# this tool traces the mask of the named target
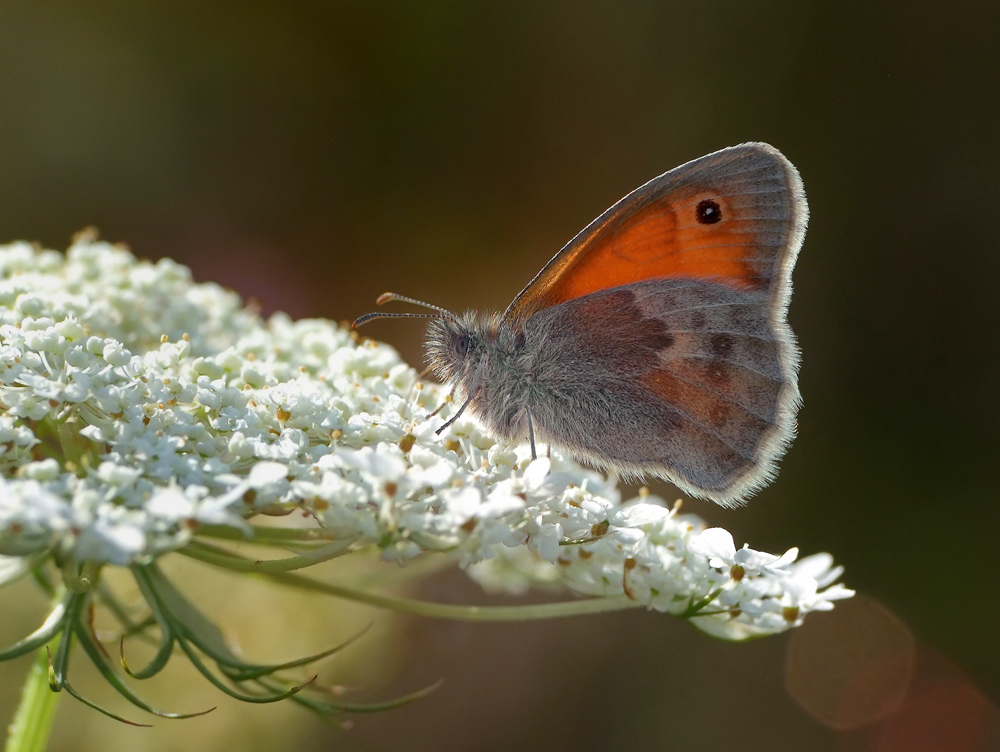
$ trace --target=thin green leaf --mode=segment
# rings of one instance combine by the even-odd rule
[[[23,576],[30,571],[30,565],[28,559],[24,557],[0,555],[0,586],[10,584]]]
[[[140,680],[150,678],[160,672],[167,664],[172,654],[174,643],[173,637],[167,633],[161,633],[161,642],[156,653],[142,670],[134,670],[129,667],[125,655],[125,635],[120,636],[119,647],[119,657],[122,668],[130,677]]]
[[[68,669],[68,663],[74,628],[88,599],[89,595],[67,592],[67,610],[62,622],[62,629],[63,635],[58,644],[54,658],[50,658],[49,667],[49,675],[50,685],[53,691],[60,691],[63,686]]]
[[[138,581],[141,579],[155,601],[159,604],[158,610],[175,639],[186,638],[215,661],[247,670],[254,670],[256,666],[243,662],[235,656],[229,648],[219,628],[179,591],[154,563],[145,566],[133,568]]]
[[[127,664],[124,654],[124,641],[128,633],[122,635],[119,643],[120,661],[124,671],[135,679],[147,679],[160,672],[169,661],[173,651],[175,636],[169,617],[162,609],[154,591],[138,568],[133,567],[133,576],[152,613],[146,621],[152,620],[158,626],[160,633],[159,647],[155,655],[142,670],[132,670]]]
[[[266,704],[280,701],[291,697],[316,680],[316,675],[306,683],[292,687],[284,691],[269,695],[249,695],[238,692],[229,687],[215,676],[207,667],[187,641],[182,638],[178,638],[178,643],[189,659],[202,675],[221,691],[230,696],[241,701],[258,704]]]
[[[145,724],[131,721],[115,714],[87,699],[74,690],[67,682],[63,682],[63,686],[69,694],[85,705],[115,720],[131,726],[151,728],[152,724]]]
[[[319,698],[314,695],[300,695],[291,699],[320,714],[344,712],[363,713],[375,713],[394,709],[410,703],[422,698],[435,691],[444,683],[442,679],[434,684],[406,695],[386,701],[373,703],[353,703],[333,701]],[[268,682],[262,679],[259,683],[267,686]]]
[[[134,623],[127,609],[103,582],[98,585],[96,594],[102,605],[106,606],[120,623],[122,628],[122,636],[137,636],[147,644],[158,645],[161,641],[148,634],[149,629],[157,624],[155,618],[151,613],[146,615],[141,621]]]
[[[316,654],[281,664],[271,665],[262,665],[250,671],[227,671],[220,666],[228,678],[238,682],[242,682],[268,675],[281,671],[304,666],[330,656],[342,650],[357,640],[371,629],[371,622],[361,631],[340,644]]]
[[[369,703],[327,703],[341,711],[356,713],[375,713],[395,709],[423,698],[432,693],[442,686],[444,680],[442,679],[429,686],[411,693],[388,701]]]
[[[85,625],[78,621],[74,626],[74,632],[78,638],[81,645],[95,666],[107,682],[127,700],[138,707],[150,713],[160,717],[172,719],[184,719],[204,715],[215,709],[214,707],[207,710],[183,714],[160,711],[151,706],[136,695],[114,671],[102,648],[97,642],[96,637],[87,629]]]
[[[186,644],[188,642],[213,660],[223,674],[235,684],[284,670],[305,665],[329,656],[344,648],[360,635],[356,635],[346,642],[314,655],[280,664],[266,664],[248,663],[234,654],[229,648],[219,628],[212,622],[192,603],[153,565],[148,565],[136,573],[143,582],[143,586],[158,603],[158,609],[178,643],[193,662],[201,663]],[[210,671],[202,663],[198,669],[211,681],[222,688]],[[268,698],[268,702],[290,696],[287,691]],[[248,699],[236,693],[230,693],[239,699]]]
[[[43,623],[37,630],[14,645],[0,651],[0,661],[12,659],[28,653],[49,642],[59,632],[64,628],[64,621],[68,607],[68,597],[56,605]]]

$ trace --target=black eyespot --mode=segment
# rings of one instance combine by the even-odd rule
[[[701,201],[696,208],[696,218],[699,223],[704,224],[714,224],[718,222],[723,218],[719,204],[713,200],[707,199]]]

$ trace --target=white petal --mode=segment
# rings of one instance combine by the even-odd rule
[[[727,565],[733,563],[736,552],[735,544],[732,534],[723,528],[709,528],[692,537],[688,543],[688,550],[712,560],[719,560]],[[712,561],[712,566],[722,566],[722,564],[717,564]]]
[[[255,464],[251,470],[248,477],[248,482],[252,488],[259,488],[265,485],[284,479],[288,474],[288,467],[282,463],[276,462],[262,461]]]
[[[133,563],[138,555],[144,551],[146,544],[146,536],[140,528],[126,523],[118,524],[102,521],[98,521],[82,530],[76,546],[77,557],[82,561],[91,560],[103,561],[120,566],[125,566]]]
[[[530,489],[534,489],[540,486],[548,475],[551,469],[551,461],[545,457],[540,457],[530,462],[523,475],[525,485]]]
[[[629,505],[623,509],[619,510],[609,517],[609,522],[613,525],[623,527],[636,527],[657,522],[670,515],[670,509],[657,504],[639,502]]]

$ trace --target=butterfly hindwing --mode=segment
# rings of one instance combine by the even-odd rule
[[[552,390],[532,408],[543,411],[536,422],[545,429],[546,438],[597,464],[614,467],[627,476],[659,475],[692,493],[726,503],[744,495],[771,475],[775,456],[789,437],[798,394],[785,367],[791,343],[773,331],[767,320],[764,294],[705,282],[682,280],[650,280],[585,296],[544,310],[527,322],[524,332],[533,349],[546,354],[540,361],[561,373],[560,388]],[[554,374],[538,373],[541,383],[554,383]]]

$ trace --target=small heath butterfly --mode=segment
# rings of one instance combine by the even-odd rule
[[[704,156],[660,175],[626,196],[591,223],[550,260],[502,313],[460,315],[387,292],[380,299],[422,304],[436,311],[426,314],[371,313],[356,320],[355,327],[377,317],[429,316],[426,350],[433,374],[454,386],[463,402],[451,423],[468,408],[495,435],[507,443],[529,439],[534,457],[536,438],[561,448],[585,462],[616,471],[626,478],[661,477],[690,494],[730,506],[738,504],[773,477],[776,463],[791,439],[800,398],[797,386],[798,351],[786,318],[792,271],[805,231],[808,211],[801,180],[795,167],[777,150],[764,143],[746,143]]]

